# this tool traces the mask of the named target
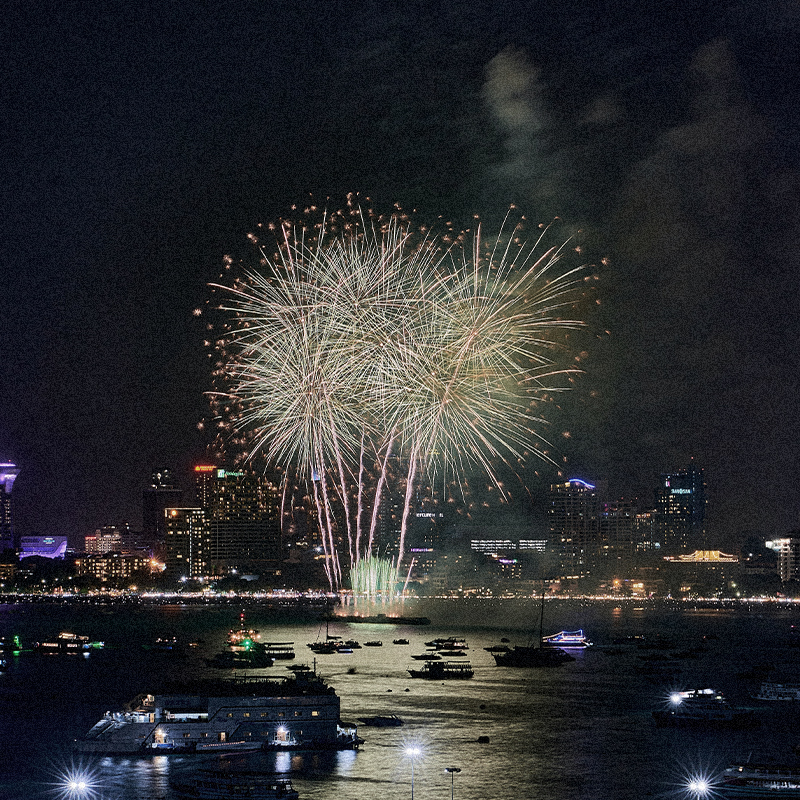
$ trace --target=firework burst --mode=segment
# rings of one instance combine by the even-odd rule
[[[500,235],[486,247],[479,228],[472,234],[438,236],[414,227],[400,212],[381,218],[351,203],[346,211],[323,216],[317,223],[275,225],[276,245],[272,254],[260,243],[260,266],[244,270],[241,278],[223,287],[226,330],[216,342],[220,354],[215,375],[221,387],[212,395],[223,429],[248,442],[249,455],[258,453],[277,466],[292,468],[312,484],[331,587],[340,585],[339,542],[346,542],[352,571],[375,552],[378,514],[391,470],[387,466],[398,459],[406,466],[401,531],[393,567],[398,571],[405,554],[405,539],[415,483],[423,472],[429,480],[462,476],[477,466],[499,486],[491,464],[499,458],[518,462],[528,450],[545,459],[539,407],[573,369],[562,364],[564,332],[583,323],[563,315],[582,296],[585,280],[583,267],[560,268],[569,245],[543,246],[548,229],[530,243],[521,238],[521,225],[504,225]],[[343,522],[337,521],[334,504],[342,510]]]

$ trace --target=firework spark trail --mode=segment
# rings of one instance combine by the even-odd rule
[[[462,475],[475,464],[503,491],[491,464],[495,458],[520,460],[528,447],[540,458],[549,458],[536,445],[543,420],[534,410],[548,392],[562,390],[556,380],[575,371],[557,363],[563,333],[583,323],[559,316],[579,298],[585,279],[582,267],[563,270],[557,265],[568,252],[568,241],[539,253],[547,228],[531,243],[522,242],[518,225],[485,248],[479,226],[469,243],[464,235],[435,237],[422,229],[417,233],[399,213],[383,219],[351,205],[349,211],[326,215],[317,226],[280,223],[277,252],[270,257],[262,247],[262,269],[250,269],[232,286],[220,286],[231,298],[220,307],[232,315],[217,375],[225,385],[215,401],[238,406],[235,430],[250,433],[251,453],[262,452],[271,463],[294,467],[313,482],[327,575],[333,587],[341,582],[337,540],[343,538],[331,505],[335,496],[342,507],[351,573],[376,550],[377,525],[387,481],[390,455],[406,459],[405,498],[395,571],[401,566],[416,474]],[[367,538],[362,528],[366,500],[365,458],[377,466]],[[357,481],[357,495],[351,498],[347,481]]]

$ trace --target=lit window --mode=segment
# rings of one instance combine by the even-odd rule
[[[320,712],[317,710],[312,710],[311,712],[311,716],[314,717],[320,716],[319,715]]]

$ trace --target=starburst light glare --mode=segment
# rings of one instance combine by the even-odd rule
[[[548,461],[539,408],[578,371],[569,363],[563,336],[583,323],[565,314],[584,293],[583,267],[560,268],[568,245],[544,246],[546,230],[530,242],[522,238],[519,224],[487,244],[479,228],[470,235],[433,234],[425,228],[415,229],[400,212],[384,218],[361,209],[352,197],[347,210],[323,215],[319,222],[277,224],[274,253],[260,242],[260,266],[247,269],[232,285],[216,285],[224,294],[225,327],[213,342],[219,354],[214,375],[218,389],[210,396],[222,435],[305,481],[314,500],[328,579],[333,590],[341,586],[340,545],[345,545],[356,584],[366,578],[370,567],[358,572],[359,561],[377,554],[380,512],[389,491],[403,497],[398,541],[391,542],[395,574],[403,567],[414,489],[423,477],[430,483],[480,470],[503,493],[494,465],[497,459],[516,464],[529,452]]]

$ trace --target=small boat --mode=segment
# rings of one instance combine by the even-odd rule
[[[358,720],[366,726],[377,727],[400,727],[404,722],[396,715],[389,715],[387,716],[374,716],[370,717],[360,718]]]
[[[402,639],[395,639],[393,640],[393,644],[398,645],[407,645],[409,644],[409,640],[400,638]]]
[[[382,645],[382,641],[376,640],[372,641],[366,641],[364,644],[365,647],[381,647]]]
[[[411,658],[415,660],[424,661],[436,661],[441,660],[441,656],[437,653],[427,653],[423,654],[417,655],[412,655]]]
[[[218,668],[227,669],[270,668],[274,663],[274,658],[269,656],[262,650],[227,650],[218,653],[211,659],[206,659],[207,666]]]
[[[410,668],[407,670],[412,678],[419,678],[431,680],[464,679],[473,678],[474,672],[469,662],[427,661],[418,669],[414,669]]]
[[[425,646],[437,650],[465,650],[469,649],[467,642],[464,639],[455,637],[449,637],[445,638],[438,638],[425,643]]]
[[[349,648],[352,650],[357,649],[361,649],[361,646],[359,642],[355,640],[347,640],[344,642],[344,646]]]
[[[739,709],[728,702],[722,693],[711,688],[674,692],[670,695],[667,707],[652,712],[657,725],[673,727],[732,727],[751,726],[753,719],[753,712],[749,710]]]
[[[562,649],[582,649],[588,647],[592,644],[584,634],[583,630],[575,631],[561,631],[555,634],[542,637],[542,647],[558,647]]]
[[[283,776],[265,773],[238,771],[199,770],[190,783],[173,783],[172,788],[183,797],[204,800],[219,800],[219,798],[247,798],[251,800],[298,800],[299,794],[292,786],[290,779]]]
[[[791,683],[763,682],[758,692],[753,695],[754,699],[760,700],[779,701],[793,701],[800,700],[800,683]]]
[[[800,765],[762,764],[747,762],[731,764],[724,771],[720,783],[714,786],[715,792],[724,798],[777,798],[800,798]]]

